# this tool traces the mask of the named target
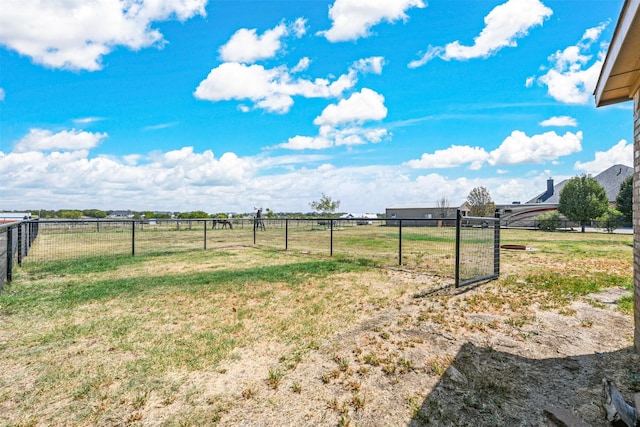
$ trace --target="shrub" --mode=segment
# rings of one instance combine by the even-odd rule
[[[609,233],[613,233],[614,230],[623,226],[625,222],[625,218],[624,214],[619,211],[615,209],[610,208],[603,216],[599,217],[597,221],[599,225],[599,228],[603,228]]]
[[[551,211],[538,217],[538,228],[545,231],[555,231],[560,225],[560,214],[556,211]]]

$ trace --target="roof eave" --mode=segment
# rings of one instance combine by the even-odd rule
[[[607,86],[612,76],[612,72],[619,56],[624,50],[630,48],[624,47],[631,43],[638,37],[640,37],[640,17],[637,16],[640,9],[640,0],[625,0],[624,4],[613,35],[612,40],[605,58],[597,84],[594,93],[596,106],[598,107],[627,101],[631,99],[633,95],[631,88],[624,95],[620,95],[619,92],[615,95],[608,95],[609,88]],[[629,63],[627,72],[632,72],[639,73],[637,69],[633,70],[633,66],[638,64]]]

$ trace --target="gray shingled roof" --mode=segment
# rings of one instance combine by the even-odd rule
[[[615,202],[616,197],[618,194],[622,183],[625,178],[633,174],[633,168],[625,165],[617,164],[607,169],[594,177],[604,188],[608,199],[611,203]],[[561,191],[568,181],[567,179],[555,185],[554,186],[554,194],[543,203],[555,204],[559,204],[559,196]],[[542,193],[526,203],[534,203],[539,199],[541,195],[546,193]]]

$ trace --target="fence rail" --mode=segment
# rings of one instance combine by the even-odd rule
[[[402,266],[452,279],[457,286],[495,277],[499,274],[499,218],[463,218],[458,211],[456,218],[438,219],[405,219],[393,220],[310,218],[213,219],[103,220],[36,220],[24,221],[4,227],[0,233],[2,268],[2,283],[11,280],[13,266],[28,263],[43,263],[112,255],[149,255],[174,253],[199,249],[221,249],[240,246],[253,246],[261,248],[361,259],[383,266]]]

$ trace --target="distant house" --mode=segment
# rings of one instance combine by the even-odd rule
[[[442,224],[442,219],[455,219],[456,211],[456,207],[428,207],[406,206],[394,206],[386,209],[385,217],[387,226],[398,226],[401,218],[403,226],[437,226]]]
[[[0,224],[2,224],[14,222],[31,219],[31,212],[0,212]]]
[[[356,219],[355,223],[358,225],[373,225],[373,220],[377,220],[378,218],[377,214],[369,213],[347,213],[340,216],[340,219],[347,219],[351,220]]]
[[[134,216],[133,212],[129,210],[113,210],[108,216],[108,218],[133,218]]]
[[[500,205],[496,206],[500,213],[503,225],[514,227],[531,227],[535,225],[538,216],[553,211],[557,211],[560,199],[560,193],[569,180],[564,180],[555,185],[553,179],[547,179],[547,189],[530,200],[523,204]],[[615,201],[620,189],[622,182],[629,176],[633,175],[633,168],[625,165],[617,164],[596,175],[594,178],[604,189],[611,206],[615,206]]]
[[[611,204],[615,204],[615,200],[619,192],[622,182],[629,176],[633,175],[633,168],[625,165],[617,164],[600,173],[593,178],[604,188],[608,199]],[[552,178],[547,181],[547,190],[541,194],[528,201],[527,203],[536,203],[559,204],[559,197],[560,193],[568,181],[567,179],[554,186]]]
[[[569,180],[564,180],[558,184],[554,185],[554,180],[549,178],[544,192],[540,193],[525,203],[516,202],[509,204],[495,205],[500,214],[501,222],[504,226],[513,227],[535,227],[537,223],[537,216],[558,210],[560,192]],[[435,221],[446,218],[455,218],[456,210],[460,210],[463,216],[468,216],[469,208],[466,202],[460,206],[447,208],[435,207],[401,206],[386,208],[386,225],[397,227],[401,218],[403,226],[432,226],[445,225],[449,226],[451,221]],[[607,169],[594,177],[598,183],[603,186],[610,204],[614,205],[622,183],[627,177],[633,174],[633,167],[617,164]]]

